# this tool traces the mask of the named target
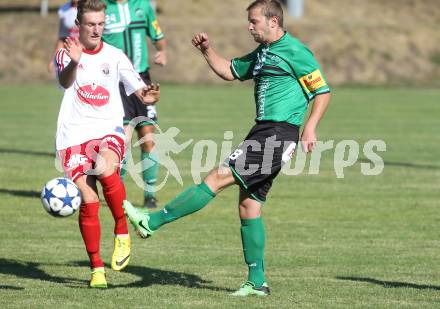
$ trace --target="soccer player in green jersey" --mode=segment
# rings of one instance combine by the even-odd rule
[[[282,164],[291,158],[299,139],[299,130],[309,103],[314,100],[312,110],[301,134],[301,142],[304,152],[312,151],[316,142],[316,126],[326,111],[330,98],[329,87],[319,65],[310,50],[299,41],[283,30],[283,10],[276,0],[256,0],[247,7],[249,24],[248,29],[254,40],[260,44],[254,51],[240,58],[235,58],[230,61],[223,58],[212,48],[207,33],[197,34],[192,41],[193,45],[199,49],[213,71],[221,78],[228,81],[253,79],[255,83],[256,123],[243,142],[229,157],[223,166],[212,170],[200,185],[195,185],[180,194],[167,204],[161,211],[150,213],[135,208],[128,202],[124,202],[125,211],[131,222],[142,237],[149,237],[163,225],[202,209],[223,189],[236,183],[240,186],[239,202],[239,215],[241,222],[241,235],[245,262],[248,266],[248,279],[232,296],[245,296],[252,295],[265,296],[270,293],[265,276],[264,248],[265,244],[265,231],[261,213],[262,206],[274,179],[280,171]]]
[[[149,0],[102,0],[107,5],[106,12],[106,21],[103,38],[105,42],[114,46],[124,51],[133,64],[134,68],[140,75],[146,84],[151,84],[151,78],[149,72],[147,37],[149,37],[156,49],[156,53],[154,57],[154,62],[159,65],[163,66],[167,63],[166,50],[166,41]],[[151,136],[154,131],[154,125],[157,121],[157,114],[155,105],[145,106],[133,95],[127,97],[122,83],[120,83],[120,91],[124,107],[124,125],[125,129],[127,146],[129,146],[132,137],[131,133],[132,131],[128,126],[131,120],[140,116],[146,119],[135,124],[139,139],[146,136]],[[155,187],[159,166],[157,157],[153,151],[154,144],[150,137],[140,145],[144,185],[144,206],[150,208],[156,208]],[[121,174],[122,179],[126,172],[123,168]],[[127,151],[130,147],[126,147]]]

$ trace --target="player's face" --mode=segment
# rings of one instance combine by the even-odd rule
[[[262,13],[262,7],[256,7],[248,11],[248,20],[249,22],[248,29],[250,33],[253,37],[256,42],[261,43],[269,43],[270,26],[269,22],[266,18]]]
[[[100,12],[86,12],[83,16],[81,22],[79,23],[80,39],[81,43],[83,44],[85,48],[92,50],[97,48],[100,44],[105,22],[105,15],[104,10]]]

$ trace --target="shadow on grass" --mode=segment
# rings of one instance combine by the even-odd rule
[[[212,290],[213,291],[220,291],[233,292],[234,290],[222,287],[211,286],[212,281],[207,281],[196,275],[187,273],[170,271],[134,265],[128,265],[122,272],[127,273],[140,277],[140,280],[125,284],[115,284],[108,282],[110,288],[129,288],[133,287],[137,288],[142,287],[147,287],[153,285],[174,285],[188,288]],[[88,263],[84,261],[76,261],[70,265],[89,267]],[[106,268],[109,269],[111,265],[105,264]]]
[[[365,277],[341,276],[337,276],[336,279],[341,280],[351,281],[362,282],[370,283],[378,285],[382,285],[385,288],[406,288],[423,289],[427,289],[440,290],[440,286],[415,284],[407,282],[385,281],[372,278]]]
[[[10,275],[25,279],[32,279],[50,282],[55,283],[60,283],[67,284],[72,282],[76,283],[80,282],[87,285],[87,281],[55,276],[49,274],[38,268],[44,264],[39,263],[8,259],[0,258],[0,274]]]
[[[211,281],[207,281],[196,275],[187,273],[170,271],[134,265],[130,265],[123,271],[140,277],[140,280],[124,284],[115,284],[109,281],[109,288],[132,288],[147,287],[153,285],[175,285],[188,288],[203,289],[215,291],[220,291],[233,292],[229,289],[210,285]],[[64,266],[83,267],[88,268],[89,264],[85,261],[77,261],[66,264],[49,264],[32,262],[8,259],[0,258],[0,274],[10,275],[25,279],[31,279],[45,281],[53,283],[65,284],[66,286],[75,288],[88,287],[88,280],[83,280],[51,275],[40,269],[41,266]],[[19,289],[19,287],[5,286],[0,286],[0,288]],[[109,269],[109,265],[105,265]]]
[[[0,188],[0,194],[4,194],[22,197],[37,198],[39,198],[41,194],[41,192],[40,191],[30,190],[22,190],[6,189]]]
[[[32,151],[19,149],[1,148],[0,149],[0,153],[13,154],[25,155],[38,156],[42,156],[55,157],[55,152],[34,151]]]
[[[22,290],[25,288],[12,286],[7,285],[0,285],[0,290]]]

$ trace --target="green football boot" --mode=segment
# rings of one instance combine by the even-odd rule
[[[149,213],[146,208],[140,209],[134,207],[129,201],[125,200],[123,202],[123,206],[125,213],[128,218],[130,222],[134,227],[138,235],[143,238],[147,238],[153,235],[154,231],[150,228],[148,224],[149,218]]]
[[[266,282],[264,282],[262,286],[257,288],[252,282],[248,281],[247,281],[235,292],[229,295],[233,296],[244,297],[253,295],[260,296],[266,296],[270,295],[270,290]]]

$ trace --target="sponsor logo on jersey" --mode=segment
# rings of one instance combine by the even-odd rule
[[[145,43],[145,34],[143,35],[140,33],[135,33],[133,36],[133,49],[132,47],[133,53],[133,65],[135,69],[137,72],[141,71],[142,57],[143,52],[142,51],[142,46],[144,41]]]
[[[78,69],[83,70],[84,70],[84,66],[81,62],[80,64],[79,62]]]
[[[321,71],[318,69],[308,74],[301,77],[300,81],[303,87],[307,92],[307,93],[316,91],[317,90],[322,87],[327,85],[322,75]]]
[[[110,95],[108,91],[104,88],[103,87],[96,84],[91,84],[93,85],[86,85],[81,87],[77,90],[77,94],[79,98],[83,103],[92,105],[93,106],[102,106],[108,103]]]

